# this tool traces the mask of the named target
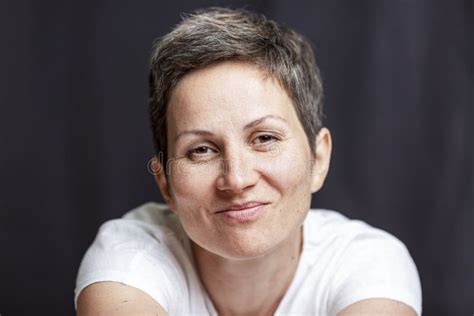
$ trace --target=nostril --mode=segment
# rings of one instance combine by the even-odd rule
[[[221,174],[217,180],[217,186],[219,190],[229,192],[241,192],[248,188],[253,186],[256,182],[257,178],[253,173],[248,170],[241,168],[228,168],[227,170],[223,170]]]

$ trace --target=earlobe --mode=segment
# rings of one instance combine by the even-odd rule
[[[153,175],[156,183],[165,201],[171,209],[172,207],[172,202],[169,184],[168,185],[168,180],[166,176],[166,171],[160,159],[156,156],[154,156],[151,161],[151,168],[150,168]]]
[[[315,141],[315,153],[312,174],[313,176],[311,189],[312,193],[319,191],[323,185],[329,169],[330,164],[330,160],[332,148],[332,141],[330,131],[326,128],[321,128],[321,129],[316,136]]]

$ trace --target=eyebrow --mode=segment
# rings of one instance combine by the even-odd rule
[[[256,126],[260,124],[266,120],[270,119],[274,119],[279,120],[287,124],[289,123],[283,118],[279,116],[275,115],[268,115],[263,117],[262,117],[251,122],[245,125],[244,130],[246,130]]]
[[[243,130],[246,130],[254,127],[260,124],[269,119],[275,119],[283,122],[287,124],[288,124],[287,120],[279,116],[275,115],[267,115],[249,123],[244,126]],[[183,131],[176,135],[174,140],[175,142],[180,138],[186,135],[191,134],[201,136],[211,136],[214,134],[213,133],[207,130],[197,129],[193,129],[189,130]]]

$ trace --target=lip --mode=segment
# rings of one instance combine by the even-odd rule
[[[231,222],[236,223],[248,222],[254,220],[265,210],[265,206],[269,204],[268,202],[258,202],[254,201],[241,204],[236,204],[228,207],[215,213],[224,219]]]

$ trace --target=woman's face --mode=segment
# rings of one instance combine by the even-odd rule
[[[328,166],[331,146],[329,132],[324,128],[315,141],[318,147],[316,157],[311,151],[302,126],[298,119],[291,100],[283,88],[273,78],[267,77],[254,65],[242,62],[222,62],[193,72],[182,78],[171,93],[167,115],[169,171],[168,179],[162,174],[156,176],[160,189],[170,208],[179,215],[182,224],[189,237],[202,248],[223,257],[239,259],[256,257],[270,252],[297,233],[310,207],[311,193],[319,190],[324,180]]]

